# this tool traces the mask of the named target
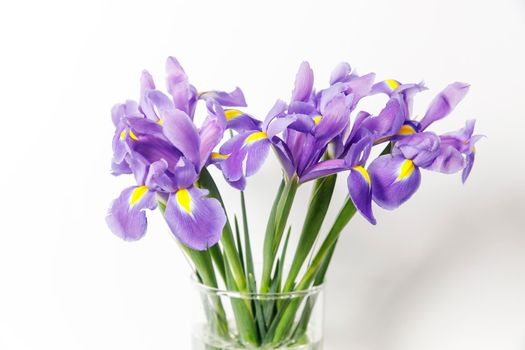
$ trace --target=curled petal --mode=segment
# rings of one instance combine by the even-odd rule
[[[239,87],[235,87],[237,88],[231,92],[215,91],[209,91],[203,92],[199,94],[199,98],[204,99],[213,99],[221,105],[221,106],[228,107],[234,106],[239,107],[245,107],[247,106],[244,95],[242,91]]]
[[[167,174],[168,164],[164,159],[158,161],[153,163],[149,166],[148,173],[146,177],[145,184],[148,188],[155,191],[159,191],[172,192],[176,190],[176,188],[174,185],[173,179]]]
[[[467,93],[469,89],[469,85],[464,83],[456,82],[449,85],[434,98],[421,122],[421,126],[422,130],[426,129],[432,123],[443,118],[449,114],[464,97]]]
[[[379,116],[367,118],[363,123],[363,127],[367,128],[374,136],[375,140],[377,140],[394,135],[400,130],[405,120],[405,116],[400,103],[398,99],[393,98],[388,101],[385,107],[379,114]]]
[[[295,81],[295,87],[292,93],[291,101],[308,101],[312,92],[314,79],[313,72],[308,62],[302,62],[297,73]]]
[[[430,132],[421,132],[403,138],[395,143],[395,149],[400,151],[404,158],[412,160],[417,167],[428,167],[436,158],[440,153],[440,140],[438,136]]]
[[[281,100],[277,100],[273,107],[271,109],[268,113],[262,125],[262,130],[267,130],[269,125],[272,120],[283,115],[286,110],[287,106],[285,102]]]
[[[217,243],[220,239],[222,231],[226,221],[226,217],[223,209],[220,204],[216,199],[207,197],[208,192],[194,187],[186,189],[179,189],[177,192],[170,194],[167,204],[165,214],[165,218],[171,231],[180,242],[189,247],[196,250],[205,250]]]
[[[373,214],[371,205],[372,199],[372,188],[370,176],[366,170],[361,166],[354,166],[350,172],[347,182],[350,197],[358,210],[370,223],[374,225],[376,224],[376,220]]]
[[[269,152],[270,147],[270,143],[266,140],[262,140],[261,142],[256,142],[250,146],[247,153],[246,166],[245,174],[247,177],[252,175],[259,171],[267,157]]]
[[[374,160],[370,165],[368,170],[371,180],[373,191],[373,199],[377,204],[386,209],[392,210],[398,207],[410,198],[416,191],[420,185],[421,177],[420,170],[415,166],[411,160],[408,160],[399,155],[395,156],[389,155],[383,155]]]
[[[114,200],[106,218],[106,222],[113,233],[124,240],[133,241],[142,238],[146,231],[147,225],[146,215],[143,209],[155,209],[157,204],[155,198],[155,193],[151,191],[145,186],[136,186],[125,189],[118,198]]]

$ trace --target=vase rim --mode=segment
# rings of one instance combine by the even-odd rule
[[[211,287],[203,284],[198,280],[196,274],[191,274],[190,279],[193,285],[200,290],[208,294],[213,294],[219,296],[223,296],[232,298],[253,299],[289,299],[313,295],[319,294],[324,288],[325,283],[315,286],[309,288],[304,290],[276,293],[249,293],[229,290],[217,287]]]

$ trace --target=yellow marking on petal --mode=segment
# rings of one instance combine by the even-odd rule
[[[124,139],[126,135],[126,130],[123,130],[120,134],[120,140],[124,140]]]
[[[217,152],[212,152],[211,154],[211,158],[214,159],[226,159],[230,156],[222,154],[221,154]]]
[[[392,91],[396,89],[400,84],[396,81],[392,79],[389,79],[385,80],[385,82]]]
[[[476,146],[473,146],[472,151],[472,153],[475,153],[477,151]]]
[[[359,166],[355,166],[351,169],[358,171],[365,179],[370,186],[371,184],[371,179],[368,172],[363,168],[365,167]]]
[[[226,119],[228,121],[240,115],[244,114],[243,112],[238,110],[233,109],[229,109],[224,111]]]
[[[181,189],[176,192],[176,198],[177,202],[181,208],[182,208],[189,214],[191,214],[192,210],[191,209],[191,198],[187,189]]]
[[[324,116],[319,115],[314,117],[313,116],[313,120],[316,125],[320,122],[323,117]]]
[[[402,126],[398,133],[398,135],[408,135],[415,134],[416,132],[412,126],[406,124]]]
[[[130,128],[129,133],[130,137],[134,140],[138,140],[138,137],[134,134],[132,130]]]
[[[137,187],[132,191],[130,199],[130,205],[133,206],[139,201],[141,200],[141,199],[148,190],[149,189],[145,186],[141,186]]]
[[[158,119],[157,124],[161,125],[162,127],[163,123],[163,119],[159,118],[159,121]]]
[[[407,159],[406,161],[405,159],[401,166],[399,176],[398,174],[397,181],[398,181],[402,180],[408,177],[412,174],[415,169],[415,167],[413,161]]]
[[[262,139],[266,139],[267,137],[267,136],[266,132],[255,132],[250,135],[245,139],[244,144],[245,145],[249,143],[257,141]]]

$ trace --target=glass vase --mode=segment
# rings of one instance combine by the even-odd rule
[[[245,350],[249,349],[282,350],[322,350],[323,332],[323,315],[324,309],[323,286],[317,286],[304,291],[281,293],[268,293],[258,294],[237,292],[208,287],[194,280],[193,284],[195,289],[193,311],[193,325],[192,346],[193,350]]]

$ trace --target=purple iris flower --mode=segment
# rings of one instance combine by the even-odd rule
[[[340,64],[331,76],[331,86],[316,93],[313,88],[314,79],[312,70],[307,62],[303,62],[299,67],[289,106],[279,100],[273,107],[260,127],[241,131],[221,147],[219,157],[224,158],[218,162],[226,178],[230,183],[238,181],[244,185],[243,178],[252,175],[258,171],[269,152],[270,146],[273,148],[288,178],[297,176],[301,183],[318,177],[327,175],[344,166],[344,161],[334,162],[320,162],[330,142],[343,133],[348,126],[350,113],[360,99],[368,94],[373,82],[374,74],[360,77],[352,73],[349,64]]]
[[[208,116],[199,129],[193,122],[193,115],[198,97],[197,90],[188,83],[187,77],[182,68],[174,58],[169,58],[167,64],[167,80],[170,97],[157,90],[150,75],[144,71],[141,81],[140,100],[138,104],[130,101],[113,109],[112,114],[116,129],[113,145],[114,152],[113,167],[115,173],[134,173],[138,185],[126,188],[113,203],[107,217],[107,223],[116,235],[126,240],[138,240],[145,234],[147,223],[144,209],[155,209],[159,200],[166,205],[165,218],[173,234],[184,244],[196,250],[204,250],[218,242],[226,219],[225,214],[219,202],[215,199],[207,197],[208,192],[195,186],[202,168],[209,163],[213,150],[219,143],[227,127],[227,122],[224,110],[218,100],[227,105],[241,105],[245,104],[241,91],[237,89],[231,94],[220,92],[210,92],[200,98],[206,101]]]

